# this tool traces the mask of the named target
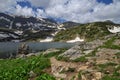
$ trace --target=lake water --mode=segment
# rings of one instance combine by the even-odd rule
[[[29,47],[31,52],[35,52],[43,50],[46,50],[52,48],[70,48],[75,45],[74,43],[70,43],[56,42],[49,42],[47,43],[43,42],[45,43],[35,42],[26,42],[26,43]],[[0,58],[9,57],[11,53],[12,54],[16,54],[19,46],[21,46],[19,45],[23,43],[8,42],[0,42]]]

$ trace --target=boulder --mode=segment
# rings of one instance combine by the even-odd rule
[[[29,47],[26,43],[22,43],[22,45],[21,43],[18,49],[18,54],[25,54],[25,55],[29,54]]]
[[[44,52],[43,51],[43,55],[46,55],[50,53],[54,53],[60,51],[60,50],[52,48],[50,49],[49,49]]]
[[[80,47],[81,46],[77,45],[73,47],[62,54],[61,54],[58,56],[67,57],[71,59],[75,59],[81,56],[82,56],[82,52]]]
[[[66,57],[72,60],[76,59],[87,54],[91,53],[94,49],[98,47],[104,43],[105,42],[100,40],[96,40],[91,42],[87,42],[77,43],[76,45],[65,52],[59,55],[59,56]]]

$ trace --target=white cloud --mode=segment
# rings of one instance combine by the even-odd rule
[[[14,6],[16,3],[16,1],[12,0],[0,0],[0,11],[5,12],[3,11],[8,11],[14,8]]]
[[[69,21],[74,21],[83,23],[88,22],[98,21],[111,20],[115,22],[116,22],[120,23],[120,21],[117,20],[120,20],[119,16],[120,18],[119,10],[120,12],[120,0],[114,0],[113,3],[112,3],[108,5],[103,3],[99,3],[95,0],[52,0],[49,7],[45,9],[46,13],[44,14],[48,14],[46,15],[59,18],[62,18]],[[68,2],[66,5],[65,3],[68,1]]]
[[[36,14],[38,18],[45,17],[46,17],[46,16],[45,12],[41,9],[37,9],[37,10]]]
[[[113,3],[112,3],[108,5],[107,5],[103,3],[99,3],[95,0],[0,0],[0,9],[2,12],[7,11],[9,11],[19,15],[32,16],[38,15],[36,16],[39,17],[45,17],[49,16],[55,18],[53,17],[57,18],[61,18],[64,19],[68,21],[74,21],[83,23],[97,21],[111,20],[115,22],[120,23],[120,13],[119,15],[120,7],[120,0],[113,0]],[[18,2],[16,1],[29,1],[33,7],[42,7],[45,9],[43,10],[44,9],[39,9],[39,8],[35,11],[32,10],[34,9],[27,7],[22,7],[16,3]]]
[[[89,12],[92,10],[97,3],[95,0],[89,1],[91,0],[72,0],[68,1],[68,0],[62,2],[55,0],[53,0],[53,4],[51,1],[51,5],[52,3],[53,5],[47,8],[46,9],[46,13],[47,15],[59,18],[60,16],[60,18],[64,18],[64,19],[69,21],[84,22],[86,19],[86,14],[89,18],[88,14],[91,14]],[[56,6],[54,1],[56,1],[56,5],[57,4]],[[68,2],[67,3],[67,4],[64,3]]]
[[[33,12],[32,8],[28,8],[26,5],[26,7],[22,7],[19,5],[16,6],[15,14],[17,15],[30,16],[34,16],[34,10]]]

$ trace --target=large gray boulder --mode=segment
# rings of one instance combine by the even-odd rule
[[[89,42],[75,43],[77,44],[65,52],[59,55],[59,58],[61,56],[62,57],[66,57],[70,59],[71,60],[73,60],[85,55],[90,53],[96,48],[100,46],[105,42],[100,40],[94,40],[96,41]]]

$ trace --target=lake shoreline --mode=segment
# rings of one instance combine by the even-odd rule
[[[29,46],[29,51],[30,53],[34,53],[47,50],[47,49],[54,48],[59,48],[57,49],[62,48],[70,48],[74,46],[76,44],[74,43],[57,42],[41,42],[43,43],[39,42],[0,42],[0,58],[4,58],[4,56],[8,58],[9,57],[15,55],[17,55],[18,49],[20,46],[20,45],[25,43],[26,44]]]

